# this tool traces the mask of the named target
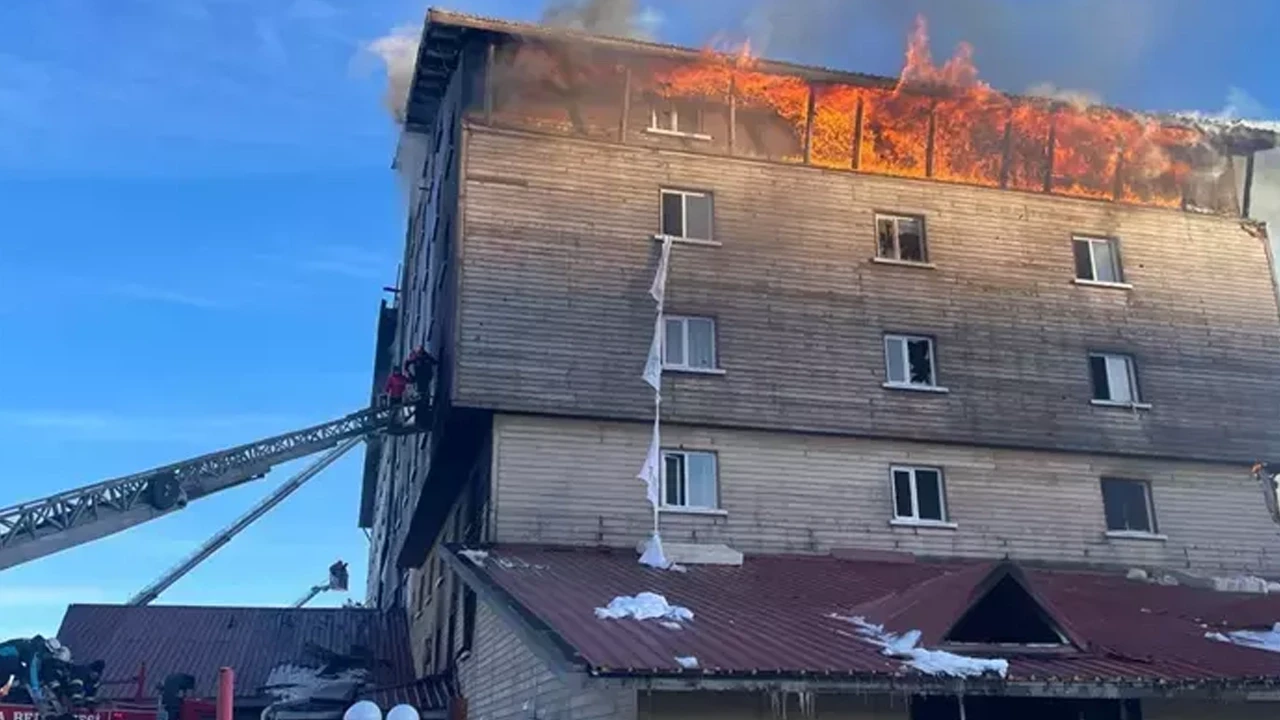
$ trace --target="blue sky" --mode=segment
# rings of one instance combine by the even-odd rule
[[[389,166],[396,135],[380,104],[384,81],[379,62],[361,48],[395,26],[419,22],[425,6],[416,0],[10,0],[0,3],[0,459],[0,507],[341,415],[367,400],[376,305],[383,285],[393,283],[403,235],[401,199]],[[1093,0],[1041,4],[1017,0],[972,0],[986,9],[933,23],[940,56],[961,36],[980,35],[977,58],[985,76],[1014,91],[1035,80],[1098,91],[1110,102],[1152,109],[1221,109],[1231,92],[1255,114],[1280,105],[1277,56],[1266,29],[1280,26],[1280,5],[1263,2],[1184,2],[1169,15],[1162,0],[1132,0],[1124,16],[1099,16]],[[327,471],[168,592],[162,602],[282,605],[319,581],[334,558],[351,562],[354,588],[363,588],[366,542],[356,525],[360,457],[355,453]],[[0,585],[0,637],[56,630],[67,601],[120,602],[149,582],[290,475],[286,466],[262,481],[201,502],[181,514],[6,572]],[[652,1],[661,39],[697,46],[720,32],[736,38],[751,32],[769,54],[865,71],[896,73],[906,21],[888,0],[797,0],[770,15],[738,0]],[[522,20],[538,16],[540,2],[453,0],[449,8]],[[809,23],[813,36],[796,33],[796,23]]]

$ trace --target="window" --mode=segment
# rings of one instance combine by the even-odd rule
[[[888,215],[876,214],[878,241],[877,257],[884,259],[920,263],[927,263],[927,258],[924,227],[923,217]]]
[[[1101,484],[1107,528],[1111,532],[1130,532],[1152,534],[1157,533],[1149,483],[1137,480],[1102,478]]]
[[[688,370],[716,370],[715,345],[715,323],[711,318],[667,316],[664,320],[663,351],[663,364],[665,369]]]
[[[1117,242],[1113,239],[1101,238],[1076,237],[1072,240],[1077,280],[1091,282],[1119,284],[1124,282]]]
[[[933,339],[924,336],[886,335],[885,340],[886,372],[887,384],[891,386],[932,388],[936,388],[936,378]]]
[[[908,467],[896,466],[891,469],[893,485],[895,519],[941,523],[946,522],[945,496],[941,470],[934,468]]]
[[[1094,402],[1135,405],[1141,403],[1138,388],[1136,368],[1133,358],[1127,355],[1106,353],[1090,353],[1090,370],[1093,389],[1093,398]]]
[[[672,508],[707,509],[712,510],[718,508],[718,497],[716,471],[716,455],[710,452],[680,451],[664,451],[662,475],[663,485],[663,505]]]
[[[702,192],[662,189],[661,194],[661,235],[689,240],[712,241],[712,234],[713,203],[711,194]]]
[[[682,103],[670,101],[659,101],[652,106],[650,130],[662,133],[667,133],[698,137],[702,137],[703,127],[703,113],[697,105],[690,103]]]

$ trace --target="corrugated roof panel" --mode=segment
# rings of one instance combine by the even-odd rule
[[[155,696],[155,686],[171,673],[187,673],[195,676],[197,696],[214,696],[218,669],[226,665],[236,671],[237,697],[259,697],[272,668],[286,663],[315,668],[321,664],[307,649],[309,645],[344,654],[356,646],[366,646],[377,661],[370,680],[377,685],[398,685],[416,680],[409,648],[407,620],[402,613],[355,608],[246,608],[228,607],[71,605],[57,635],[79,661],[103,659],[108,681],[134,677],[145,662],[148,695]],[[136,687],[128,683],[103,686],[102,696],[114,698],[132,697]]]

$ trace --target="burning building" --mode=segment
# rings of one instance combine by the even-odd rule
[[[1039,714],[1077,718],[1249,715],[1280,695],[1280,598],[1280,534],[1253,466],[1280,453],[1280,317],[1265,226],[1250,219],[1253,156],[1277,144],[1266,130],[1002,94],[982,83],[966,53],[937,66],[918,27],[898,79],[773,63],[745,52],[713,53],[431,11],[418,50],[397,162],[412,186],[404,266],[394,303],[380,315],[376,377],[421,346],[440,363],[416,411],[424,436],[384,438],[367,456],[360,523],[371,530],[370,600],[409,613],[421,672],[453,674],[476,718],[790,713],[936,718]]]

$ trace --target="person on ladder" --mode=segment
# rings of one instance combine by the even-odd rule
[[[429,398],[431,382],[433,378],[436,364],[435,359],[420,346],[413,350],[406,361],[407,375],[408,379],[413,385],[419,401]]]
[[[408,379],[398,366],[393,366],[385,382],[383,399],[384,405],[388,407],[402,404],[408,384]]]

